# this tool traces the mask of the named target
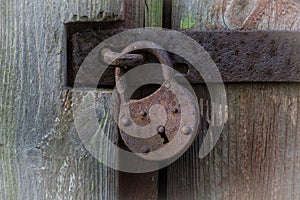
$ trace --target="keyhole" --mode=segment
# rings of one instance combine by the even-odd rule
[[[158,133],[163,140],[164,140],[163,143],[163,144],[167,144],[169,141],[166,135],[165,131],[165,127],[163,126],[159,126],[158,129]]]

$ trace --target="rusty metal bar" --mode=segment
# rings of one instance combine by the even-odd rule
[[[141,64],[146,61],[145,56],[141,54],[123,54],[111,51],[110,49],[105,49],[102,51],[102,55],[104,60],[107,64],[112,64],[110,65],[129,67],[134,67]]]
[[[225,83],[244,82],[300,82],[300,31],[185,31],[184,33],[192,38],[204,47],[209,53],[219,69]],[[72,62],[71,74],[75,75],[86,55],[103,40],[112,35],[122,30],[114,30],[112,31],[97,31],[92,34],[87,31],[80,34],[74,34],[72,37],[72,45],[78,48],[73,49]],[[203,83],[203,79],[196,71],[193,67],[179,56],[170,54],[173,64],[184,63],[189,67],[186,77],[191,83]],[[100,82],[100,86],[114,86],[114,69],[108,69]],[[89,42],[90,48],[85,48],[87,39]],[[97,39],[93,39],[95,34]]]
[[[300,32],[278,31],[221,31],[217,32],[197,31],[189,31],[184,33],[191,37],[202,45],[209,53],[219,69],[223,78],[224,82],[300,82]],[[196,75],[195,71],[189,70],[188,77],[191,82],[201,82],[201,77]]]

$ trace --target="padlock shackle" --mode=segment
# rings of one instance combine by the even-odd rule
[[[173,79],[174,75],[173,70],[169,68],[173,66],[173,65],[168,53],[168,52],[159,45],[152,42],[146,41],[140,41],[132,43],[125,48],[122,52],[122,54],[127,54],[133,51],[141,50],[146,51],[152,54],[157,58],[161,65],[162,64],[167,66],[169,67],[162,67],[162,71],[164,79],[167,81]]]
[[[139,41],[130,44],[122,51],[120,55],[127,54],[128,54],[134,51],[141,50],[146,51],[152,54],[157,58],[161,65],[165,65],[165,67],[162,66],[162,73],[165,80],[166,81],[168,81],[173,80],[174,74],[174,70],[169,67],[173,66],[172,62],[167,51],[162,48],[161,46],[149,41]],[[115,69],[115,76],[116,86],[118,93],[119,93],[121,102],[126,102],[129,100],[126,94],[127,87],[127,83],[125,79],[121,79],[122,71],[122,70],[118,65]]]

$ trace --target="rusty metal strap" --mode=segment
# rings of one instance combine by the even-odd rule
[[[191,31],[193,32],[184,32],[188,35],[204,46],[204,48],[208,51],[218,67],[225,82],[300,82],[300,32],[259,31],[255,31],[209,32]],[[198,82],[199,77],[196,76],[191,79],[192,82]],[[190,75],[193,76],[192,72]]]
[[[203,46],[209,53],[219,69],[225,83],[238,82],[300,82],[300,32],[284,31],[185,31],[185,33]],[[72,79],[75,75],[87,54],[103,40],[122,30],[115,30],[111,31],[105,30],[94,30],[92,33],[88,31],[72,35],[71,44],[72,57],[69,61],[68,71],[69,83],[72,84]],[[180,63],[185,63],[190,67],[186,77],[191,83],[203,83],[203,80],[193,67],[188,64],[185,60],[182,60],[180,56],[170,54],[173,64]],[[105,86],[114,86],[114,81],[113,76],[114,70],[109,68],[100,81],[100,85]]]

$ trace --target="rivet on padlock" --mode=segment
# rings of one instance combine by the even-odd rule
[[[160,46],[150,42],[141,41],[133,43],[124,49],[122,53],[129,53],[136,50],[142,50],[152,54],[161,62],[163,76],[165,80],[161,87],[152,94],[140,100],[130,100],[126,95],[127,84],[125,79],[121,78],[121,68],[117,66],[115,72],[116,88],[120,98],[119,127],[121,136],[126,146],[133,152],[146,159],[153,160],[162,160],[170,158],[190,146],[194,137],[190,137],[194,134],[196,134],[199,122],[199,110],[197,100],[186,88],[179,84],[174,79],[174,70],[170,69],[172,63],[167,52],[163,50]],[[148,125],[155,120],[155,116],[150,116],[150,109],[154,109],[155,105],[159,105],[165,108],[167,120],[165,124],[154,124],[155,128]],[[142,134],[150,130],[153,132],[150,138]],[[156,113],[157,116],[162,114]]]

